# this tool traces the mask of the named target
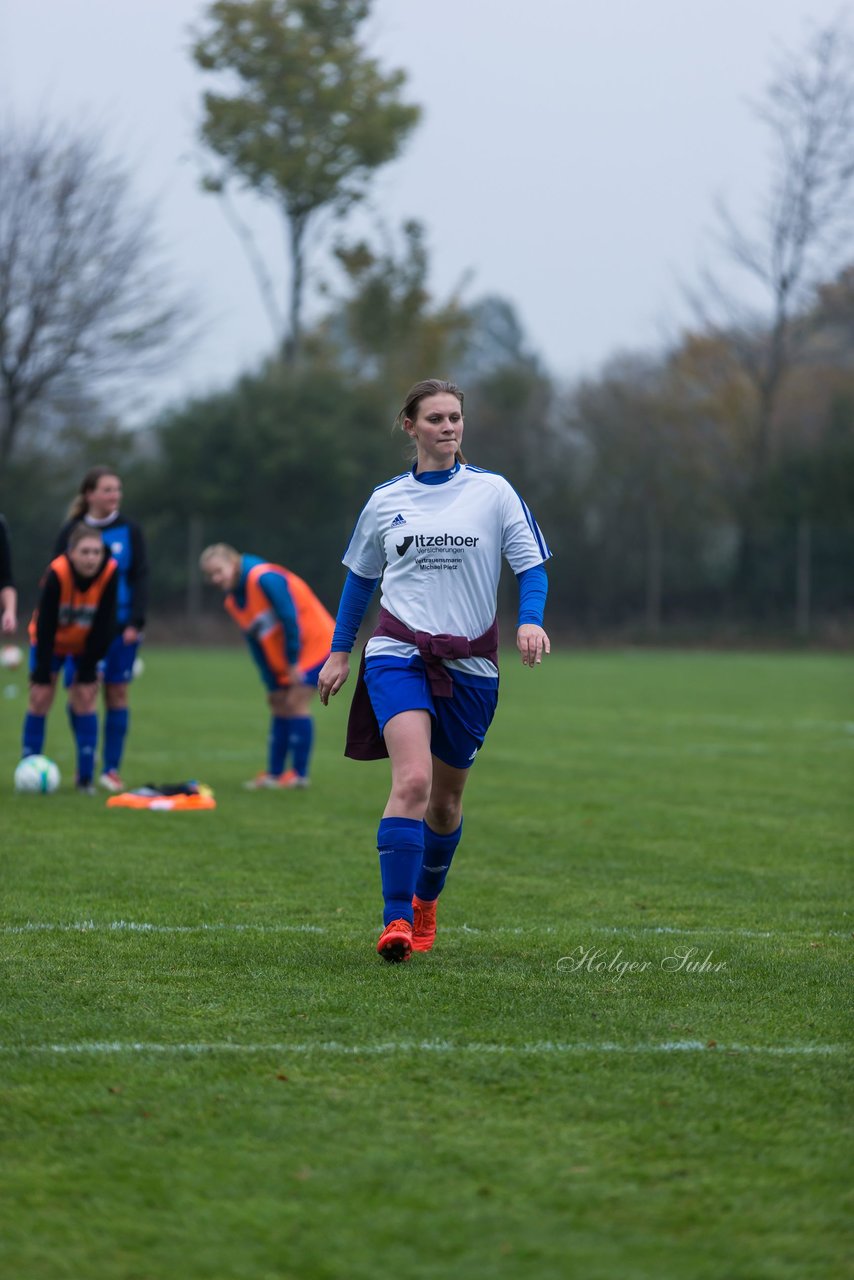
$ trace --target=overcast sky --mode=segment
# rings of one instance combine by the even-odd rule
[[[402,158],[378,174],[369,212],[392,228],[415,216],[428,227],[434,291],[441,299],[467,278],[464,299],[497,292],[514,302],[531,344],[554,374],[564,379],[593,371],[616,350],[656,347],[686,318],[680,287],[713,252],[713,204],[720,195],[746,217],[757,207],[768,177],[766,137],[748,102],[761,93],[780,51],[802,46],[812,23],[825,23],[842,12],[838,0],[519,0],[375,0],[369,43],[387,68],[402,67],[408,72],[407,94],[425,113]],[[125,154],[140,199],[155,201],[162,241],[179,282],[193,291],[203,319],[202,333],[191,353],[152,393],[155,403],[222,386],[271,348],[271,329],[241,248],[214,198],[199,192],[201,154],[196,139],[203,82],[189,56],[190,30],[205,9],[197,0],[0,0],[0,104],[22,120],[39,112],[103,127],[112,150]],[[271,215],[247,202],[243,207],[284,287],[286,267],[279,227]],[[318,278],[329,270],[320,245],[312,264]],[[442,370],[412,370],[413,379]]]

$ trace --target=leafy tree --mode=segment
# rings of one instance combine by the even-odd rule
[[[373,380],[384,387],[389,406],[397,404],[409,386],[420,377],[443,376],[468,348],[472,324],[471,314],[456,295],[444,301],[434,300],[429,287],[429,256],[423,225],[413,219],[403,225],[399,249],[391,242],[379,253],[364,240],[352,245],[338,244],[334,253],[346,276],[348,290],[320,331],[338,354],[338,358],[362,380]]]
[[[792,326],[799,336],[798,360],[791,362],[777,398],[768,460],[759,474],[755,465],[756,387],[730,335],[717,331],[689,335],[672,358],[671,367],[680,397],[696,423],[708,476],[720,514],[738,534],[748,520],[751,539],[750,577],[745,580],[737,544],[728,602],[755,617],[779,615],[790,607],[792,583],[797,585],[797,630],[806,635],[810,628],[811,600],[829,599],[811,586],[814,566],[822,578],[822,565],[838,539],[827,519],[824,487],[813,484],[812,476],[825,473],[832,400],[849,394],[852,375],[851,337],[854,332],[854,272],[847,267],[830,281],[817,285],[809,305],[792,316]]]
[[[776,607],[783,612],[793,610],[797,633],[806,638],[813,628],[814,615],[850,608],[852,603],[850,567],[854,553],[854,377],[850,362],[819,362],[817,351],[815,361],[801,366],[791,374],[778,414],[777,447],[759,496],[771,531],[769,565],[765,576]]]
[[[474,380],[467,379],[461,383],[466,392],[465,411],[467,425],[463,448],[468,459],[475,464],[504,474],[540,515],[542,506],[560,485],[559,445],[552,428],[552,406],[554,391],[551,381],[535,364],[513,364],[507,363]]]
[[[155,368],[173,342],[186,306],[176,298],[158,261],[150,210],[132,205],[127,174],[107,155],[98,139],[64,125],[21,128],[8,123],[0,127],[0,451],[0,475],[7,469],[25,422],[34,422],[34,409],[61,386],[102,384],[115,375]]]
[[[402,469],[402,441],[393,439],[388,416],[378,390],[328,366],[303,363],[297,369],[272,361],[256,375],[242,377],[231,390],[195,401],[163,417],[155,429],[155,453],[139,472],[140,510],[152,548],[153,593],[174,607],[184,600],[187,587],[188,536],[194,526],[204,542],[225,540],[242,549],[285,563],[308,580],[333,610],[343,578],[340,560],[360,507],[377,481]]]
[[[543,530],[556,559],[549,567],[549,613],[554,618],[558,609],[567,607],[566,592],[571,573],[569,551],[577,531],[577,513],[566,506],[567,488],[564,461],[553,427],[554,387],[533,357],[523,356],[522,334],[511,305],[492,297],[473,305],[469,342],[459,380],[465,392],[466,431],[463,442],[464,454],[471,463],[503,474],[524,498]],[[511,574],[503,574],[499,595],[499,613],[507,618],[514,615],[518,593]],[[502,339],[514,335],[520,343],[511,342],[504,348],[506,363],[495,360]],[[480,378],[472,376],[466,367],[469,349],[474,353],[472,363],[484,368]]]
[[[534,374],[540,373],[538,358],[528,349],[526,335],[514,305],[507,299],[498,295],[486,295],[468,306],[469,325],[458,377],[466,385],[489,377],[494,373],[509,369],[526,370]]]
[[[406,76],[402,71],[383,73],[359,42],[359,32],[370,11],[370,0],[218,0],[207,10],[210,26],[193,45],[194,60],[204,72],[227,74],[236,85],[235,93],[205,93],[201,138],[222,164],[206,181],[207,190],[223,193],[232,179],[274,203],[285,224],[291,267],[287,331],[283,336],[269,271],[256,252],[252,262],[286,359],[294,359],[300,348],[308,230],[324,209],[339,216],[363,196],[374,171],[395,157],[419,116],[419,108],[401,101],[400,92]]]
[[[599,621],[643,612],[647,631],[655,635],[661,627],[665,596],[696,589],[704,578],[700,555],[704,518],[708,518],[709,501],[704,481],[701,440],[696,413],[687,409],[668,362],[628,354],[612,360],[599,379],[580,383],[568,405],[567,426],[572,447],[569,462],[573,497],[583,513],[585,552],[575,556],[579,572],[586,572],[591,616]]]
[[[125,481],[125,499],[128,511],[135,515],[138,488],[134,477],[136,452],[141,442],[138,433],[124,431],[117,423],[105,420],[102,407],[95,401],[75,397],[69,402],[63,397],[49,405],[49,414],[43,405],[32,414],[33,422],[8,464],[5,475],[3,510],[13,534],[16,578],[20,596],[20,618],[23,623],[36,603],[38,582],[52,556],[57,534],[83,475],[94,463],[117,467]],[[40,417],[50,419],[43,426]]]

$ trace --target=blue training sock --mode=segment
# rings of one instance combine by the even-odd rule
[[[22,755],[25,756],[42,754],[44,745],[46,720],[45,716],[27,712],[24,719],[22,738]]]
[[[312,717],[293,717],[290,722],[290,746],[295,771],[301,777],[307,777],[313,741],[314,723]]]
[[[384,907],[383,920],[384,926],[399,918],[413,922],[412,899],[423,855],[424,843],[422,821],[394,816],[380,819],[377,837]]]
[[[279,716],[271,716],[268,740],[268,760],[267,773],[276,778],[284,772],[288,751],[290,728],[293,722],[291,718]]]
[[[117,709],[107,708],[104,719],[103,771],[108,772],[114,770],[118,773],[123,753],[124,745],[129,725],[129,712],[127,708]]]
[[[69,711],[69,717],[72,723],[77,750],[77,785],[88,785],[92,782],[97,741],[98,725],[98,719],[96,713],[79,714]]]
[[[442,835],[433,831],[425,821],[423,825],[424,845],[422,864],[419,872],[415,893],[421,899],[427,901],[435,900],[441,892],[456,849],[461,837],[463,824],[461,819],[459,826],[451,833]]]

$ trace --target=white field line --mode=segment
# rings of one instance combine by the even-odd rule
[[[275,924],[214,922],[193,924],[162,924],[121,920],[109,922],[82,921],[72,922],[27,922],[15,925],[0,925],[0,935],[61,932],[122,932],[152,934],[200,934],[211,933],[286,934],[291,933],[322,934],[333,933],[362,937],[367,930],[342,927],[331,927],[300,923]],[[565,926],[541,925],[476,927],[467,924],[442,926],[442,934],[499,935],[564,935],[568,932],[581,933],[603,933],[614,936],[631,935],[673,935],[693,937],[772,938],[780,940],[799,937],[851,937],[854,930],[814,930],[770,931],[712,926],[706,928],[630,925],[616,926],[579,923]]]
[[[19,925],[0,926],[0,934],[19,934],[33,932],[129,932],[163,934],[189,934],[215,932],[238,933],[299,933],[322,934],[329,932],[326,927],[307,924],[286,924],[268,925],[249,923],[203,923],[191,925],[174,924],[168,925],[120,920],[106,923],[87,920],[75,922],[29,922]]]
[[[368,1044],[350,1044],[334,1041],[300,1042],[240,1043],[227,1041],[177,1043],[101,1041],[20,1045],[0,1045],[0,1056],[51,1055],[55,1056],[160,1054],[201,1056],[223,1054],[247,1055],[266,1054],[370,1056],[423,1053],[451,1056],[470,1054],[481,1056],[515,1056],[526,1057],[608,1054],[632,1055],[686,1053],[725,1054],[763,1056],[827,1056],[845,1052],[847,1047],[838,1044],[764,1045],[694,1041],[674,1041],[640,1044],[547,1041],[517,1044],[436,1040],[390,1041]]]

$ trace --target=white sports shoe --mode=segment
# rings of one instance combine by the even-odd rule
[[[261,772],[254,778],[248,781],[243,784],[244,788],[251,791],[265,789],[275,789],[278,785],[278,778],[266,772]]]

